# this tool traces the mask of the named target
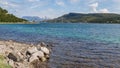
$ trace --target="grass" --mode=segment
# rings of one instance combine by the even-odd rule
[[[5,63],[4,59],[5,60],[4,56],[0,55],[0,68],[13,68],[11,66],[6,63]]]

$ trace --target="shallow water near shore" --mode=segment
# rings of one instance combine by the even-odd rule
[[[40,42],[42,41],[48,43],[55,45],[54,46],[52,50],[51,57],[48,63],[48,67],[53,68],[119,68],[120,66],[120,28],[120,24],[87,24],[73,23],[75,24],[67,23],[68,24],[60,23],[53,23],[55,24],[49,23],[43,23],[39,24],[7,24],[9,25],[1,24],[0,27],[0,39],[3,40],[14,40],[20,42],[31,43],[35,44]]]

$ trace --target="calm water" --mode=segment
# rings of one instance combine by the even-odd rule
[[[0,39],[8,40],[10,39],[15,40],[20,42],[33,43],[37,43],[41,41],[45,41],[47,43],[51,43],[54,45],[50,60],[49,59],[48,67],[53,68],[120,68],[120,28],[120,24],[75,24],[59,24],[61,23],[54,24],[46,23],[43,23],[39,24],[14,24],[4,25],[0,25]]]

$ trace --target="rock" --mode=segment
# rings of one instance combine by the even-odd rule
[[[36,47],[33,46],[33,47],[28,48],[27,53],[26,51],[26,55],[31,55],[36,52],[38,51]]]
[[[41,51],[43,51],[46,55],[50,54],[50,53],[49,49],[43,46],[42,48],[41,46]]]
[[[10,59],[9,58],[8,64],[13,67],[14,67],[14,61]]]
[[[40,61],[41,60],[43,62],[47,60],[45,57],[41,57]]]
[[[16,62],[23,60],[23,56],[24,57],[20,52],[14,53],[16,52],[11,52],[13,53],[9,53],[7,57],[12,60]]]
[[[43,42],[42,41],[40,45],[43,46],[48,46]]]
[[[42,60],[43,62],[44,58],[43,60],[44,54],[42,51],[38,51],[34,53],[33,53],[31,57],[30,56],[29,61],[30,63],[34,61],[35,60]]]
[[[7,57],[12,60],[16,62],[18,61],[18,59],[16,55],[12,53],[9,53]]]
[[[36,46],[39,51],[41,49],[41,45],[39,44]]]
[[[48,59],[51,57],[49,55],[45,55],[45,58]]]

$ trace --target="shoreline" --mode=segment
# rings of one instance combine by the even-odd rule
[[[42,42],[36,45],[23,43],[18,42],[11,40],[0,40],[0,55],[4,57],[4,62],[2,63],[6,63],[5,64],[10,66],[10,68],[12,67],[15,68],[15,67],[18,68],[36,68],[36,66],[39,67],[37,66],[46,67],[47,65],[47,61],[49,60],[50,52],[50,48],[48,47],[47,46],[44,42]],[[44,48],[48,49],[45,53],[45,50],[44,49],[46,49]],[[39,57],[39,58],[37,57],[38,55]],[[42,47],[43,49],[41,49]]]

